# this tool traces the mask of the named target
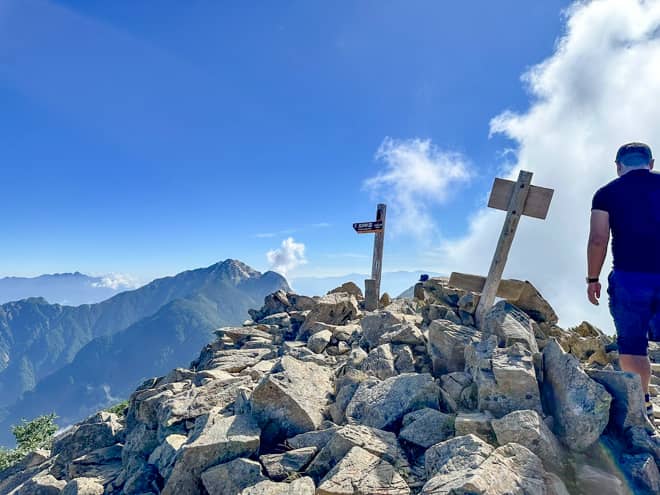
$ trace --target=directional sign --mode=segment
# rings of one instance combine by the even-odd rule
[[[377,221],[373,222],[369,222],[355,223],[354,222],[353,227],[357,233],[361,234],[368,233],[379,233],[383,231],[383,221]]]

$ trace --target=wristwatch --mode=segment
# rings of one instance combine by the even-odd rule
[[[599,282],[599,278],[597,277],[593,278],[589,277],[586,277],[586,283],[588,284],[595,283]]]

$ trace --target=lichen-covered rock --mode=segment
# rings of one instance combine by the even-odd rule
[[[429,326],[428,331],[428,352],[432,361],[434,375],[439,377],[444,374],[457,371],[463,371],[465,367],[465,347],[480,341],[481,333],[473,327],[469,327],[454,323],[447,320],[433,320]]]
[[[403,427],[399,434],[399,438],[413,444],[424,448],[428,448],[449,438],[454,435],[455,429],[455,417],[433,409],[426,408],[407,414],[403,419]]]
[[[535,353],[539,351],[536,341],[530,317],[519,309],[506,301],[500,301],[486,313],[482,327],[482,332],[487,335],[497,335],[500,347],[508,347],[516,343],[523,344],[530,352]]]
[[[319,485],[316,495],[410,495],[410,489],[403,478],[399,475],[391,464],[359,447],[353,447],[350,451],[326,476]]]
[[[360,447],[396,466],[403,469],[407,466],[406,457],[393,433],[358,425],[349,425],[335,432],[306,470],[306,474],[318,481],[354,447]]]
[[[270,442],[291,437],[297,434],[317,429],[323,421],[323,416],[329,397],[333,390],[330,371],[325,367],[309,362],[302,362],[285,355],[276,368],[277,372],[264,377],[257,386],[251,396],[251,409],[254,417],[262,429],[265,441]]]
[[[562,471],[566,457],[558,440],[546,425],[541,417],[536,411],[528,410],[515,411],[499,419],[492,420],[491,424],[499,444],[517,443],[526,447],[538,456],[542,461],[547,469],[557,472]]]
[[[369,375],[371,375],[383,380],[397,375],[397,371],[395,367],[395,358],[390,344],[383,344],[371,350],[367,357],[362,364],[362,370]]]
[[[439,398],[439,388],[430,374],[423,374],[405,373],[378,383],[364,382],[357,389],[346,410],[346,416],[359,423],[376,428],[383,429],[390,427],[408,413],[426,407],[437,409]]]
[[[596,442],[609,422],[609,412],[612,399],[610,395],[603,386],[591,379],[580,367],[579,362],[575,356],[565,353],[555,341],[551,341],[545,347],[543,352],[544,360],[544,372],[543,393],[546,410],[554,419],[554,432],[563,443],[570,449],[578,451],[585,450]]]
[[[195,423],[195,428],[187,443],[179,449],[172,472],[162,492],[163,495],[197,495],[202,493],[200,474],[213,465],[229,461],[241,457],[249,457],[258,451],[260,443],[260,431],[254,419],[247,415],[224,417],[212,411],[208,415],[200,416]]]
[[[470,434],[462,436],[458,436],[435,445],[426,450],[425,457],[425,469],[426,475],[429,479],[433,477],[437,474],[450,474],[450,473],[467,471],[475,469],[480,465],[491,455],[495,448],[475,435]]]

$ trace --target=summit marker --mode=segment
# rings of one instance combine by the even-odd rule
[[[370,222],[353,223],[353,228],[358,234],[375,233],[373,256],[371,278],[365,281],[365,309],[372,311],[377,309],[380,293],[384,239],[386,212],[386,204],[377,204],[376,221]]]

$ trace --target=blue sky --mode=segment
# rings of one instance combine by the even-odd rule
[[[353,234],[351,222],[371,220],[377,203],[395,193],[389,183],[376,192],[364,184],[384,171],[388,159],[376,154],[388,137],[396,144],[430,141],[431,154],[459,156],[469,170],[469,179],[442,186],[443,201],[434,202],[421,194],[419,208],[434,221],[428,235],[393,225],[386,244],[385,270],[418,269],[439,270],[427,255],[439,241],[466,235],[470,216],[482,206],[493,179],[507,164],[512,141],[500,134],[489,137],[491,119],[505,111],[525,112],[534,100],[519,78],[531,67],[552,55],[565,28],[562,10],[571,2],[518,0],[449,2],[427,1],[300,1],[262,2],[172,1],[70,1],[0,0],[0,161],[2,167],[0,275],[26,275],[77,270],[98,274],[122,271],[144,280],[233,257],[262,270],[269,268],[268,254],[292,236],[294,246],[303,244],[306,264],[290,267],[290,276],[337,274],[369,270],[372,238]],[[400,221],[392,204],[392,222]]]

